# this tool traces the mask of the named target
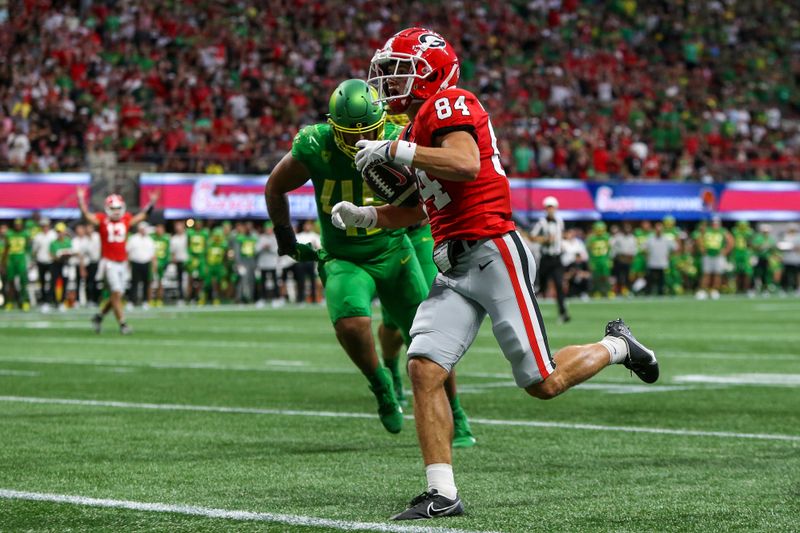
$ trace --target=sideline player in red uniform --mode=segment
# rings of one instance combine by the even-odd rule
[[[100,312],[92,316],[92,326],[96,332],[100,334],[103,317],[112,309],[119,324],[121,334],[126,335],[133,332],[125,321],[122,297],[126,287],[128,275],[128,259],[126,245],[129,229],[146,219],[152,210],[159,196],[158,190],[151,194],[146,208],[135,215],[126,212],[126,204],[121,196],[116,194],[109,195],[105,201],[105,213],[92,213],[87,209],[84,188],[78,188],[77,193],[80,208],[83,215],[89,223],[98,226],[101,239],[101,250],[102,260],[99,269],[107,284],[111,298],[101,306]]]
[[[409,28],[394,35],[372,58],[369,82],[375,85],[393,113],[406,112],[412,120],[397,140],[359,141],[356,162],[359,171],[369,165],[393,161],[410,166],[416,171],[423,204],[416,208],[356,206],[343,201],[332,208],[333,222],[341,227],[404,228],[429,217],[435,242],[434,259],[440,271],[427,299],[419,306],[411,332],[408,368],[414,395],[414,415],[428,483],[427,490],[412,500],[409,508],[391,518],[400,520],[459,515],[464,511],[453,477],[450,441],[453,427],[443,386],[444,380],[472,343],[485,316],[491,317],[493,332],[512,369],[517,385],[536,398],[549,399],[588,379],[610,364],[622,363],[648,384],[658,380],[659,369],[654,353],[637,341],[621,319],[610,321],[600,342],[564,347],[551,355],[533,287],[536,270],[533,256],[517,232],[512,219],[509,185],[497,150],[497,141],[488,115],[473,93],[457,88],[459,65],[454,49],[438,34],[422,28]]]

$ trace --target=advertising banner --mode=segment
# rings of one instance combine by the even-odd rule
[[[716,208],[722,187],[721,185],[709,185],[697,183],[645,183],[623,182],[590,182],[588,186],[592,194],[595,207],[604,220],[619,220],[660,219],[670,214],[679,220],[699,220],[709,218]]]
[[[800,183],[786,182],[741,182],[728,182],[722,193],[718,210],[720,215],[723,219],[734,220],[765,221],[800,221]]]
[[[140,176],[140,202],[143,207],[148,200],[150,192],[157,189],[162,193],[156,208],[163,209],[165,218],[170,219],[195,218],[234,219],[244,218],[267,219],[264,188],[269,176],[146,173]],[[294,219],[317,219],[313,187],[310,182],[289,194],[290,211]]]
[[[566,220],[588,220],[599,219],[600,215],[595,208],[592,196],[586,183],[579,180],[555,179],[513,179],[509,180],[511,191],[511,199],[514,216],[524,223],[531,223],[545,214],[542,203],[545,197],[552,196],[559,201],[559,214]]]
[[[5,172],[0,174],[0,218],[30,217],[34,212],[39,212],[42,216],[61,219],[76,218],[80,216],[77,200],[76,190],[78,186],[88,186],[90,182],[90,173],[62,173],[40,174],[18,173]]]

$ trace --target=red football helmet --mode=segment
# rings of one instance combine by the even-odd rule
[[[104,205],[106,213],[111,220],[119,220],[123,215],[126,209],[126,205],[122,197],[117,194],[112,194],[107,197]]]
[[[413,27],[400,31],[388,40],[382,48],[376,51],[371,61],[368,82],[378,89],[380,100],[386,102],[391,112],[396,114],[404,112],[414,100],[424,100],[457,84],[460,73],[458,57],[450,44],[439,34],[424,28]]]

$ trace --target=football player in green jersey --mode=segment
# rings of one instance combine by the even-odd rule
[[[652,223],[648,220],[644,220],[639,227],[635,228],[633,233],[637,241],[637,253],[634,257],[631,268],[631,276],[633,279],[632,287],[635,292],[639,292],[646,284],[645,279],[647,272],[647,256],[645,250],[645,244],[653,232],[652,227]]]
[[[0,222],[0,306],[5,305],[6,285],[5,286],[6,281],[5,277],[6,273],[6,254],[7,244],[6,237],[8,229],[8,225]],[[9,310],[13,308],[13,304],[6,306],[6,309]]]
[[[606,229],[606,223],[599,221],[594,223],[592,231],[586,239],[586,245],[589,256],[589,265],[592,277],[593,292],[595,296],[606,295],[611,297],[615,294],[610,291],[609,279],[611,266],[610,249],[610,237]]]
[[[742,220],[738,221],[732,232],[733,242],[732,259],[736,281],[737,292],[749,293],[752,285],[753,270],[753,266],[752,262],[753,254],[752,246],[753,232],[748,221]]]
[[[186,270],[189,275],[189,300],[196,298],[199,305],[205,304],[204,285],[206,274],[206,251],[209,234],[208,230],[204,228],[202,220],[197,219],[186,231],[188,247],[188,254],[189,258],[186,266]]]
[[[7,288],[8,296],[6,305],[9,309],[13,306],[12,301],[16,301],[18,306],[25,311],[30,309],[27,290],[28,278],[27,272],[28,266],[28,257],[31,247],[31,240],[28,232],[25,228],[22,219],[16,218],[12,228],[6,231],[4,242],[6,247],[0,254],[0,262],[4,267],[5,272],[4,283]]]
[[[419,304],[427,295],[429,287],[406,231],[353,228],[341,231],[331,223],[331,210],[335,203],[346,200],[362,206],[375,202],[374,197],[354,165],[355,143],[362,139],[392,138],[400,134],[400,127],[387,122],[383,105],[376,102],[377,92],[361,80],[346,80],[336,88],[329,101],[329,123],[311,125],[302,129],[294,139],[291,152],[286,154],[273,171],[265,187],[265,194],[269,215],[274,224],[279,254],[291,256],[299,261],[318,260],[320,276],[325,286],[328,312],[338,340],[350,358],[365,376],[378,402],[379,418],[386,429],[393,433],[401,432],[403,421],[402,409],[395,394],[391,371],[379,363],[371,327],[372,301],[376,294],[408,343],[412,320]],[[302,186],[310,179],[313,183],[321,230],[322,249],[317,253],[310,246],[297,243],[290,221],[287,193]]]
[[[228,251],[228,244],[224,234],[224,230],[220,227],[216,227],[212,232],[206,248],[206,261],[205,265],[206,269],[205,286],[207,292],[210,291],[214,305],[219,305],[221,300],[221,286],[226,277],[227,269],[225,263],[226,256]]]
[[[235,237],[235,258],[232,270],[236,270],[239,277],[239,282],[236,286],[236,297],[237,301],[249,303],[253,301],[254,297],[256,280],[255,276],[256,268],[256,249],[258,241],[258,235],[255,231],[253,223],[249,221],[241,226],[242,230],[238,232]]]
[[[170,262],[170,236],[166,234],[164,224],[157,224],[155,228],[155,232],[152,236],[155,246],[155,255],[156,261],[155,270],[155,275],[157,282],[153,302],[156,307],[163,307],[163,280],[166,269]]]
[[[754,280],[760,283],[760,290],[774,292],[777,287],[773,281],[774,277],[770,272],[770,258],[776,250],[777,242],[771,234],[771,228],[769,224],[763,223],[758,226],[759,231],[754,236],[752,240],[752,245],[755,253],[758,260],[754,272]]]
[[[709,296],[713,299],[719,298],[719,291],[726,266],[726,259],[733,246],[733,239],[731,235],[722,225],[720,218],[715,216],[712,220],[711,227],[706,228],[698,242],[703,256],[701,288],[696,295],[698,299],[704,299]]]

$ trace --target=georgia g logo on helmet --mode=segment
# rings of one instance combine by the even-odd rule
[[[431,33],[426,33],[419,36],[419,41],[424,48],[445,48],[446,44],[443,38],[438,35]]]

